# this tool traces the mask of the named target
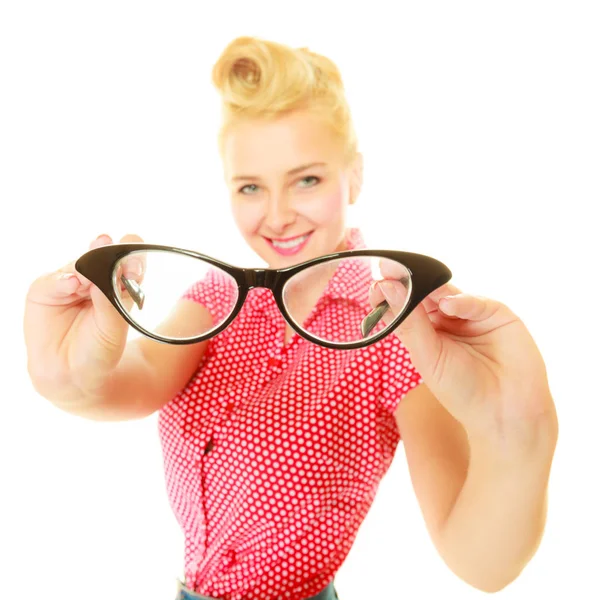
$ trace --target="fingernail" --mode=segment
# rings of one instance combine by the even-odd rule
[[[58,279],[61,280],[66,280],[71,279],[76,277],[77,276],[73,273],[70,273],[67,272],[59,274]]]
[[[455,314],[455,306],[452,301],[455,296],[448,296],[441,299],[439,305],[442,310],[447,314],[451,316]]]

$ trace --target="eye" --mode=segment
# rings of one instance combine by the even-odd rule
[[[308,180],[315,180],[314,186],[315,185],[319,182],[320,182],[320,178],[319,178],[315,176],[306,176],[299,181],[304,182]],[[314,187],[309,185],[310,186],[301,186],[304,187]]]
[[[256,188],[258,187],[254,184],[248,184],[239,189],[238,192],[243,194],[248,195],[248,192],[243,191],[247,188],[251,188],[252,187]],[[250,193],[252,193],[251,191]]]

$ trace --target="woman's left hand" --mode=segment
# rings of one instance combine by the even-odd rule
[[[521,445],[529,442],[535,426],[542,423],[555,425],[554,403],[550,392],[544,361],[532,337],[522,321],[506,306],[496,300],[464,293],[452,284],[446,284],[429,295],[394,332],[409,352],[413,364],[430,390],[444,407],[461,423],[470,435],[504,445],[513,441]],[[373,287],[371,302],[375,305],[385,298],[396,316],[402,309],[407,291],[397,279],[387,279]],[[383,319],[389,323],[391,319],[389,311]]]

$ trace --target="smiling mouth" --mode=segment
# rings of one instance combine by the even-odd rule
[[[283,240],[276,240],[264,237],[268,243],[274,250],[280,254],[287,255],[294,254],[300,251],[304,246],[312,234],[312,230],[311,232],[296,237]]]

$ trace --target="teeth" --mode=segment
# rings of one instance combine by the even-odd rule
[[[275,247],[286,249],[291,248],[300,244],[304,242],[308,238],[309,234],[307,234],[297,238],[283,242],[279,242],[274,240],[271,241]]]

